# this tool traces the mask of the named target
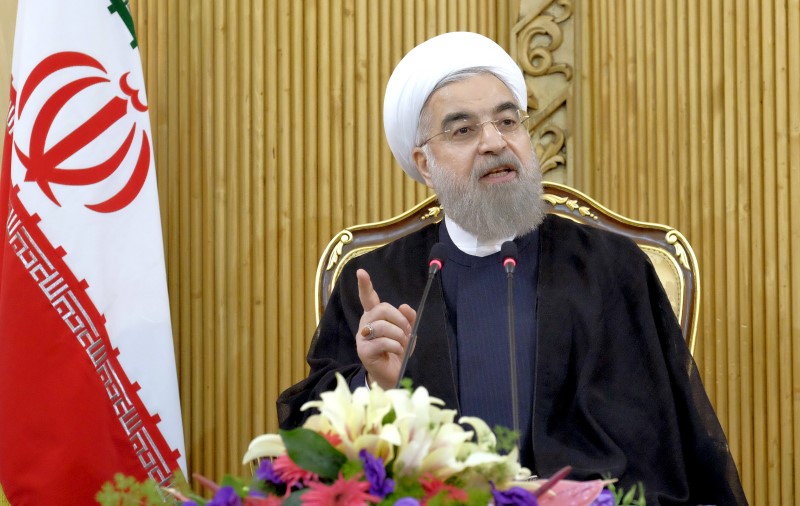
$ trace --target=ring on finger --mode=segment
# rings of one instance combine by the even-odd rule
[[[366,324],[366,325],[362,330],[362,334],[367,340],[371,340],[375,338],[376,337],[373,322],[371,322]]]

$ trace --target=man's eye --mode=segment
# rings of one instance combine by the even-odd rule
[[[472,126],[462,126],[462,127],[454,129],[453,134],[454,137],[458,137],[465,136],[469,135],[473,130],[474,132],[474,127]]]

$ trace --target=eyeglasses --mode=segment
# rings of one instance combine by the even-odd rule
[[[502,137],[512,134],[518,130],[520,126],[526,123],[530,116],[517,109],[502,112],[500,118],[479,122],[464,120],[456,121],[452,127],[433,135],[417,146],[422,147],[438,136],[442,136],[448,142],[455,144],[468,144],[478,139],[482,134],[485,125],[491,123]]]

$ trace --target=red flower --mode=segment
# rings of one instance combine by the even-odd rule
[[[341,436],[335,432],[329,431],[322,435],[331,445],[331,446],[336,447],[341,444],[342,440]]]
[[[275,461],[273,465],[273,470],[286,485],[288,494],[295,485],[300,484],[308,484],[314,481],[318,481],[318,476],[312,472],[304,470],[296,464],[286,455],[280,455]]]
[[[369,502],[377,503],[381,498],[368,494],[370,483],[359,481],[359,476],[354,477],[352,480],[345,480],[340,472],[339,479],[330,485],[319,482],[312,482],[308,484],[310,489],[301,497],[302,504],[312,506],[367,506]]]
[[[425,495],[422,502],[425,504],[430,500],[439,495],[440,493],[445,492],[445,499],[447,499],[463,503],[468,501],[469,497],[467,492],[452,485],[447,485],[441,480],[430,474],[426,474],[420,479]]]

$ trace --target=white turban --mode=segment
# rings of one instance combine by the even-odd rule
[[[527,94],[524,76],[516,63],[498,44],[483,35],[467,32],[452,32],[436,36],[415,47],[399,62],[388,81],[384,101],[384,129],[391,150],[405,172],[415,180],[424,184],[424,180],[418,171],[411,155],[416,145],[416,135],[422,108],[434,88],[442,79],[455,72],[476,67],[483,67],[495,74],[509,86],[522,110],[526,110]]]

